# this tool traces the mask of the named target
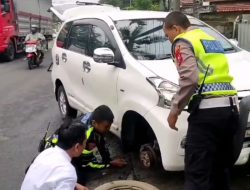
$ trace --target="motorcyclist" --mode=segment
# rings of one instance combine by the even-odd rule
[[[26,36],[25,41],[25,42],[30,41],[39,41],[41,42],[37,44],[37,49],[41,54],[41,59],[43,59],[44,55],[42,47],[42,44],[41,44],[43,40],[44,42],[45,38],[43,34],[39,33],[38,29],[39,29],[38,25],[32,25],[31,28],[31,33]]]

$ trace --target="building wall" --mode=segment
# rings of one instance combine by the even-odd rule
[[[250,37],[249,33],[250,29],[250,23],[239,23],[239,29],[238,36],[239,46],[244,49],[250,51]]]
[[[200,18],[202,20],[216,29],[221,33],[227,37],[228,38],[232,38],[233,36],[233,32],[235,19],[236,19],[238,15],[237,13],[225,14],[213,13],[215,14],[202,14]]]

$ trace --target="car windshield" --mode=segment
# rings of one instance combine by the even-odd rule
[[[163,19],[141,19],[139,20],[124,20],[116,21],[115,24],[124,43],[128,50],[136,59],[141,60],[159,60],[164,59],[171,58],[171,45],[170,40],[166,39],[165,35],[163,31]],[[220,34],[211,28],[205,25],[201,22],[196,19],[190,19],[191,25],[196,26],[200,28],[207,33],[212,36],[216,39],[220,41],[225,51],[231,51],[229,52],[235,51],[235,48]]]

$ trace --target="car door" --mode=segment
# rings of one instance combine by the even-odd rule
[[[70,86],[70,92],[68,92],[68,98],[73,105],[79,110],[83,112],[87,110],[88,112],[90,105],[89,107],[88,100],[85,98],[81,98],[83,97],[82,92],[86,90],[85,87],[83,79],[84,70],[83,65],[83,64],[87,58],[88,60],[87,53],[87,49],[89,41],[90,31],[90,25],[82,23],[80,23],[77,21],[72,24],[68,37],[68,39],[66,47],[62,53],[62,57],[66,58],[65,64],[65,68],[67,75],[68,80],[69,78],[70,84],[66,84]]]
[[[69,22],[64,25],[60,31],[53,48],[52,51],[52,56],[55,69],[53,69],[53,73],[57,74],[55,76],[55,77],[60,79],[63,84],[64,88],[66,92],[71,91],[70,88],[70,86],[68,85],[70,82],[70,78],[67,76],[70,76],[70,72],[69,74],[66,68],[67,66],[67,55],[65,54],[67,50],[65,49],[67,44],[68,35],[72,22]],[[56,69],[56,73],[55,71]]]
[[[116,122],[117,108],[117,81],[119,72],[122,68],[124,64],[120,51],[114,39],[112,32],[107,24],[103,21],[96,19],[86,19],[85,22],[91,25],[90,28],[91,33],[88,48],[88,55],[83,63],[84,70],[82,73],[82,80],[84,88],[81,88],[81,96],[82,102],[87,102],[91,109],[92,110],[98,106],[104,104],[111,108],[115,116],[115,120]],[[93,58],[94,50],[98,48],[102,48],[104,47],[109,48],[114,51],[115,57],[115,65],[109,65],[105,63],[99,63],[95,62]]]

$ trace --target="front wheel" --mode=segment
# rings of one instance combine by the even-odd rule
[[[33,66],[33,59],[28,59],[28,66],[29,70],[32,70]]]
[[[4,55],[4,60],[6,61],[10,61],[14,60],[15,56],[15,47],[13,42],[11,40],[8,45],[7,49]]]
[[[66,93],[63,86],[60,86],[58,89],[57,94],[58,100],[58,104],[61,115],[63,119],[68,118],[66,117],[76,118],[77,114],[77,110],[73,108],[69,105],[68,100],[66,94]]]

